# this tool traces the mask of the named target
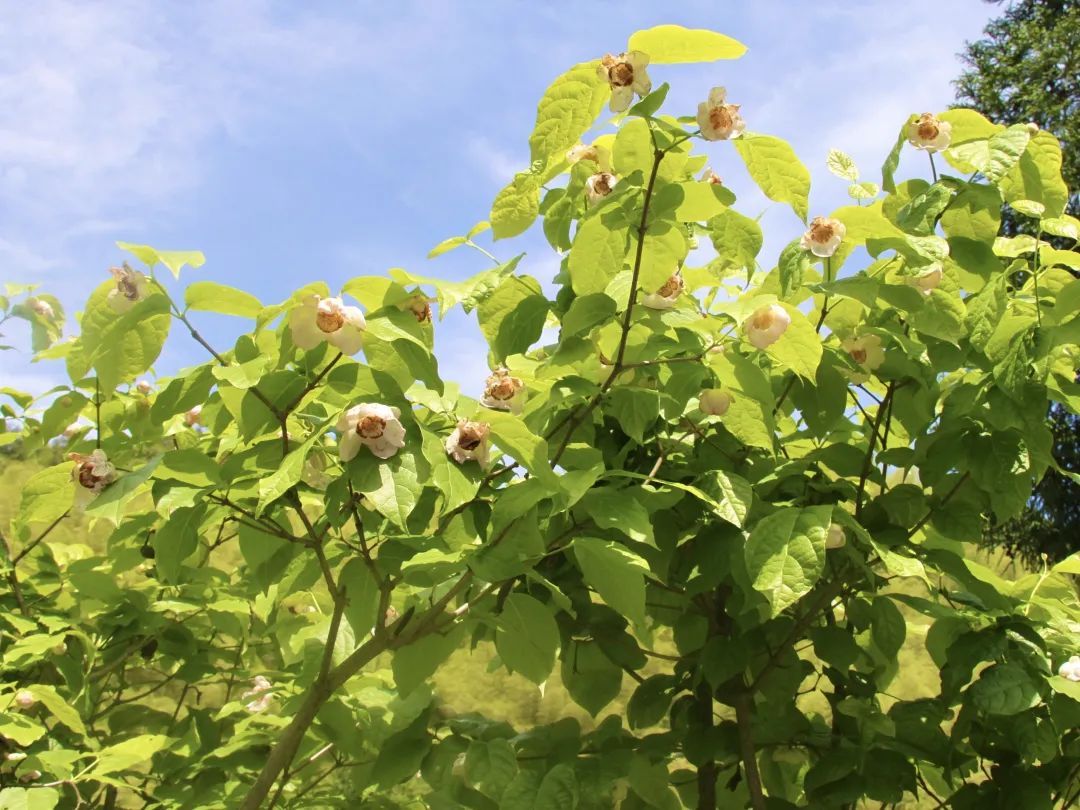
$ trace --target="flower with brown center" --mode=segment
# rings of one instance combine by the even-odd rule
[[[816,256],[824,258],[830,257],[836,252],[846,233],[846,226],[839,219],[817,216],[811,222],[809,228],[801,238],[800,245],[804,250],[808,250]]]
[[[885,355],[880,337],[873,334],[862,335],[862,336],[846,338],[841,342],[843,350],[850,356],[853,361],[861,367],[861,371],[848,374],[852,381],[861,384],[867,381],[871,373],[881,366],[885,359]]]
[[[83,506],[116,479],[115,467],[109,462],[105,452],[100,449],[96,449],[88,455],[77,453],[70,453],[68,459],[76,463],[71,476],[76,483],[76,502]]]
[[[34,297],[26,299],[26,303],[34,313],[43,318],[51,320],[56,316],[51,305],[47,301]]]
[[[362,446],[367,446],[371,453],[381,459],[391,458],[404,445],[405,429],[400,420],[400,412],[398,408],[377,403],[361,403],[345,411],[338,420],[336,428],[339,438],[339,453],[341,460],[347,462],[355,458]]]
[[[475,460],[483,466],[488,463],[490,424],[483,422],[472,421],[462,419],[457,424],[454,430],[446,440],[446,452],[460,464],[470,460]]]
[[[362,345],[362,337],[366,324],[363,314],[358,307],[345,305],[341,298],[323,298],[315,293],[306,297],[301,304],[290,311],[289,322],[293,343],[301,349],[310,350],[325,340],[347,355],[352,355],[359,351]]]
[[[681,276],[676,274],[671,276],[656,292],[645,295],[642,300],[642,305],[651,309],[664,310],[673,308],[676,304],[685,287],[685,283]]]
[[[616,177],[612,174],[607,172],[600,172],[589,177],[586,183],[586,195],[589,206],[594,206],[607,196],[612,192],[617,181]]]
[[[740,105],[726,103],[726,89],[722,87],[714,87],[710,92],[707,100],[700,103],[698,107],[697,118],[702,138],[712,141],[729,139],[738,137],[745,129],[745,123],[739,111]]]
[[[115,279],[115,287],[109,293],[107,297],[108,304],[115,312],[122,313],[127,312],[138,302],[145,299],[150,293],[150,279],[142,273],[134,270],[125,262],[121,267],[112,267],[109,271]]]
[[[791,315],[778,303],[758,308],[743,324],[747,338],[752,345],[759,349],[764,349],[779,339],[787,329],[791,321]]]
[[[951,124],[940,120],[932,113],[927,112],[922,114],[914,121],[909,124],[907,134],[908,141],[918,149],[927,151],[932,153],[940,151],[948,147],[951,141]]]
[[[649,63],[649,56],[639,51],[631,51],[615,56],[608,54],[601,59],[597,69],[598,75],[609,83],[611,91],[610,109],[614,112],[622,112],[630,106],[635,93],[642,97],[651,92],[651,82],[646,69]]]
[[[582,160],[588,160],[599,163],[600,159],[599,152],[595,146],[579,143],[567,151],[566,156],[567,162],[572,165]]]
[[[511,376],[507,368],[499,368],[486,378],[485,389],[480,401],[483,406],[496,410],[509,411],[519,414],[524,404],[525,389],[523,381],[519,378]]]
[[[700,178],[701,181],[709,183],[713,185],[723,185],[722,179],[715,171],[710,168],[706,168]]]
[[[731,393],[719,388],[713,388],[702,391],[699,397],[699,408],[704,414],[714,416],[723,416],[729,409],[733,399]]]

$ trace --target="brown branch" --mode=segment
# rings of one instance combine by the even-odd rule
[[[751,805],[754,810],[766,810],[766,801],[756,759],[756,750],[752,734],[753,698],[749,691],[740,691],[735,697],[735,708],[741,757]]]

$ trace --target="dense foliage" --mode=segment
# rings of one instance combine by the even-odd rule
[[[1080,158],[1075,147],[1080,140],[1080,63],[1074,47],[1080,40],[1080,3],[1075,0],[1025,0],[1008,5],[1003,15],[986,26],[984,37],[967,45],[962,57],[968,66],[957,82],[958,103],[977,110],[998,124],[1027,119],[1056,134],[1061,140],[1063,152],[1062,175],[1070,189],[1080,188]],[[1037,484],[1032,501],[1020,517],[992,526],[986,539],[1035,565],[1043,554],[1056,561],[1080,549],[1080,460],[1080,417],[1065,408],[1052,406],[1050,414],[1058,463],[1063,470],[1049,469]],[[1032,231],[1032,222],[1005,210],[1002,230],[1009,235]],[[1074,192],[1066,209],[1074,215],[1080,210],[1080,202]],[[1057,247],[1076,247],[1076,243],[1062,240]]]
[[[1023,122],[1002,127],[967,109],[903,120],[878,184],[862,180],[850,157],[833,151],[827,166],[850,184],[853,204],[810,220],[810,173],[783,139],[758,133],[721,88],[702,88],[700,109],[663,113],[670,64],[738,58],[744,46],[719,34],[664,25],[632,36],[625,55],[575,65],[544,93],[530,140],[531,164],[497,196],[488,222],[436,246],[432,255],[522,233],[537,221],[562,260],[553,297],[512,258],[453,284],[401,269],[347,280],[338,295],[316,281],[275,305],[213,280],[180,285],[203,255],[120,243],[146,270],[116,267],[85,304],[76,340],[57,342],[63,318],[56,298],[12,286],[0,305],[31,324],[39,359],[63,359],[72,383],[42,400],[5,388],[3,409],[25,451],[63,442],[71,456],[27,480],[16,519],[3,531],[7,590],[2,597],[2,807],[299,807],[426,806],[441,808],[843,807],[914,800],[958,808],[1062,808],[1075,801],[1080,760],[1080,605],[1073,583],[1080,557],[1008,583],[966,555],[987,520],[1019,515],[1041,473],[1054,464],[1046,403],[1080,407],[1080,283],[1069,272],[1078,255],[1031,236],[998,237],[1003,202],[1046,233],[1076,241],[1080,224],[1066,213],[1059,141]],[[432,699],[431,676],[456,648],[492,642],[499,664],[542,687],[556,677],[596,724],[566,718],[526,729],[481,714],[451,716]],[[432,306],[475,313],[494,369],[476,400],[438,375]],[[780,256],[761,265],[762,230],[705,164],[741,160],[766,196],[794,211]],[[901,644],[921,622],[940,681],[931,697],[904,700],[889,693]],[[142,380],[174,329],[207,349],[207,362],[155,384]],[[197,331],[200,310],[246,318],[253,326],[226,349]],[[55,528],[79,514],[93,526],[85,544],[55,542]],[[895,177],[903,149],[926,152],[925,177]],[[635,683],[625,713],[605,714],[627,677]],[[597,125],[604,103],[617,115]]]

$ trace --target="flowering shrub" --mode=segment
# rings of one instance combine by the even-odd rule
[[[853,204],[828,213],[809,211],[810,173],[783,139],[754,132],[753,100],[702,86],[699,109],[663,111],[670,79],[680,63],[738,58],[745,48],[722,34],[662,26],[632,35],[624,53],[573,66],[544,93],[530,140],[531,165],[498,194],[488,222],[434,248],[433,256],[467,245],[488,228],[502,241],[541,223],[562,262],[553,297],[512,258],[453,284],[402,270],[350,279],[337,291],[316,280],[275,305],[211,279],[177,286],[203,256],[121,244],[146,270],[123,266],[90,295],[73,341],[59,341],[64,312],[55,298],[11,287],[2,311],[30,322],[38,358],[64,360],[72,383],[43,401],[3,388],[10,433],[28,451],[63,442],[72,456],[29,479],[4,542],[0,800],[4,807],[391,807],[403,781],[432,808],[848,807],[916,800],[958,808],[1069,806],[1080,791],[1080,605],[1073,582],[1077,557],[1008,583],[965,553],[987,522],[1016,515],[1054,456],[1044,415],[1049,401],[1080,409],[1080,253],[1051,246],[1042,235],[1077,240],[1080,223],[1065,214],[1058,140],[1021,123],[1004,128],[962,108],[901,120],[878,187],[835,151],[827,166],[850,184]],[[557,673],[572,699],[599,721],[587,729],[571,718],[525,730],[492,717],[447,715],[434,703],[430,677],[456,648],[493,641],[497,664],[541,686]],[[475,313],[490,350],[491,377],[463,382],[476,400],[439,376],[431,305]],[[768,198],[791,207],[789,242],[775,262],[761,255],[762,232],[712,170],[740,159]],[[916,700],[889,693],[909,628],[920,633],[941,678]],[[173,330],[205,347],[208,361],[168,380],[142,380]],[[197,329],[200,310],[249,320],[232,347],[212,346]],[[105,545],[54,544],[52,529],[81,510]],[[1039,236],[998,237],[1002,205],[1034,221]],[[896,178],[901,149],[926,151],[926,177]],[[633,687],[625,713],[604,714],[626,683]]]

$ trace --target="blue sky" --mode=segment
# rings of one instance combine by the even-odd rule
[[[305,282],[321,278],[331,285],[398,266],[426,274],[462,278],[489,266],[480,254],[462,249],[430,262],[424,257],[434,244],[486,218],[494,195],[516,170],[525,168],[536,102],[551,79],[574,63],[622,50],[630,32],[664,22],[722,31],[750,47],[743,59],[698,66],[655,66],[652,81],[673,83],[666,110],[690,114],[713,85],[724,84],[752,130],[788,138],[812,172],[811,213],[824,213],[847,202],[845,184],[828,174],[823,163],[830,146],[850,151],[871,181],[908,113],[944,109],[952,99],[958,52],[1001,7],[977,0],[840,2],[696,0],[665,4],[635,0],[566,4],[490,2],[169,2],[0,0],[0,281],[39,282],[74,312],[122,255],[115,240],[204,251],[208,263],[185,279],[207,278],[246,289],[274,303]],[[803,229],[788,208],[770,203],[752,188],[730,143],[705,146],[745,215],[762,216],[767,239],[759,261],[770,267],[781,247]],[[454,315],[436,328],[444,375],[476,390],[487,365],[476,323]],[[65,380],[62,363],[30,364],[26,352],[0,352],[0,383],[39,392]],[[559,263],[537,231],[490,247],[502,259],[527,250],[522,269],[547,282]],[[201,349],[176,330],[156,368],[162,376],[204,359]],[[211,341],[226,349],[248,322],[195,314]],[[926,174],[925,160],[908,150],[900,172]]]

